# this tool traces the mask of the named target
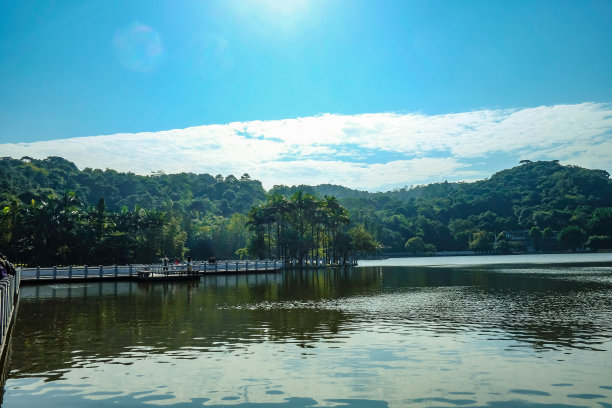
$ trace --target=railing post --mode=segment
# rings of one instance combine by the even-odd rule
[[[130,263],[129,268],[129,276],[132,277],[133,273],[133,267]]]
[[[274,263],[274,268],[276,271],[277,266],[276,268],[277,261],[275,258]]]
[[[88,267],[86,264],[84,267],[84,279],[87,279],[88,277]]]
[[[259,270],[258,269],[258,260],[256,260],[255,263],[255,271]]]
[[[0,297],[1,297],[3,301],[2,306],[2,335],[4,339],[4,337],[7,331],[8,327],[8,317],[9,303],[4,297],[5,288],[3,284],[0,293]]]
[[[53,279],[55,280],[57,277],[57,266],[54,266],[53,269]]]
[[[18,296],[19,294],[19,290],[21,278],[21,268],[17,268],[16,271],[17,272],[15,276],[14,283],[14,296]]]
[[[265,265],[265,269],[267,272],[268,268],[268,261],[266,258]]]
[[[249,265],[248,259],[245,263],[245,271],[248,271],[248,263]]]
[[[228,261],[226,261],[225,264],[225,272],[228,272],[229,270],[228,265]]]
[[[2,291],[0,286],[0,288],[0,334],[3,338],[4,336],[4,316],[5,302],[2,296]]]
[[[239,264],[237,260],[236,262],[236,272],[240,271],[239,270]]]
[[[69,265],[68,272],[68,276],[70,280],[72,277],[73,268],[72,265]]]
[[[40,266],[37,266],[36,271],[36,278],[37,280],[40,279]]]
[[[215,262],[215,268],[214,269],[216,273],[218,270],[218,262]]]
[[[6,335],[10,321],[9,317],[10,315],[10,309],[11,305],[10,301],[6,301],[8,300],[3,298],[5,298],[4,294],[7,288],[3,284],[2,289],[2,298],[4,299],[3,308],[4,315],[3,322],[3,336]]]
[[[0,324],[0,328],[2,337],[4,338],[5,330],[5,314],[6,303],[4,297],[2,296],[3,288],[4,287],[0,286],[0,308],[1,306],[0,313],[0,320],[1,318]]]
[[[2,308],[2,337],[4,338],[8,328],[9,302],[5,298],[4,294],[5,290],[5,286],[3,285],[1,286],[0,297],[1,297],[3,301]]]
[[[101,265],[99,265],[99,277],[102,278],[103,276],[103,266]]]
[[[118,275],[118,267],[115,263],[114,268],[114,273],[115,279]]]

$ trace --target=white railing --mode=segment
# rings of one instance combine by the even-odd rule
[[[15,275],[8,275],[7,277],[0,279],[0,356],[4,351],[5,342],[12,319],[15,306],[18,299],[21,273],[21,269],[17,267]]]
[[[221,260],[211,263],[204,261],[195,261],[191,263],[150,264],[116,265],[106,266],[102,265],[92,266],[87,265],[77,266],[63,266],[22,268],[21,280],[25,282],[55,280],[76,280],[123,279],[127,279],[137,276],[139,270],[153,270],[157,272],[179,273],[188,272],[190,268],[200,274],[244,273],[274,271],[285,268],[299,268],[304,267],[315,268],[355,266],[356,262],[350,258],[339,264],[326,264],[319,259],[306,262],[302,265],[298,265],[295,259],[286,263],[282,260]]]
[[[213,263],[203,262],[180,263],[176,264],[172,263],[167,265],[157,264],[115,265],[106,266],[102,265],[94,266],[62,266],[27,268],[22,268],[22,281],[38,280],[77,279],[126,278],[136,276],[139,270],[153,270],[157,272],[164,272],[175,273],[195,271],[202,274],[219,273],[269,271],[281,269],[283,265],[282,261],[258,260],[242,260],[238,261],[232,260],[226,260]]]

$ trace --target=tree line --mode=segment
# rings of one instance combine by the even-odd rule
[[[254,205],[263,201],[266,193],[260,182],[245,174],[240,177],[190,173],[170,174],[155,172],[147,176],[88,168],[80,170],[71,162],[59,157],[50,157],[41,160],[25,157],[18,160],[5,157],[0,159],[0,249],[13,260],[32,265],[142,263],[158,262],[163,255],[182,259],[188,255],[198,259],[206,259],[213,255],[223,258],[233,258],[237,250],[246,246],[248,236],[246,212]]]
[[[372,253],[423,253],[437,251],[465,250],[507,252],[525,250],[526,243],[536,250],[568,250],[587,246],[593,249],[612,248],[612,182],[607,171],[560,165],[558,161],[522,162],[519,166],[496,173],[487,179],[471,183],[440,183],[402,188],[383,193],[372,193],[331,185],[276,186],[266,193],[260,182],[245,174],[240,177],[190,173],[170,174],[156,172],[146,176],[87,168],[80,170],[72,163],[58,156],[41,160],[25,157],[21,159],[0,158],[0,250],[14,260],[32,265],[158,262],[161,256],[183,258],[189,255],[195,259],[244,257],[314,259],[336,262],[350,255]],[[525,239],[516,240],[522,233]]]
[[[347,258],[348,253],[364,247],[363,238],[374,240],[365,230],[354,229],[347,236],[348,212],[332,197],[326,197],[326,207],[315,208],[317,216],[325,217],[313,225],[311,204],[315,198],[307,194],[291,199],[266,194],[260,182],[252,179],[247,173],[240,177],[202,174],[165,174],[158,172],[145,176],[108,170],[77,169],[74,164],[60,157],[51,157],[41,160],[25,157],[19,160],[0,158],[0,250],[19,263],[38,265],[155,263],[165,256],[182,259],[190,255],[193,259],[254,257],[282,259],[292,257],[302,261],[307,251],[313,258],[318,252],[331,262]],[[269,204],[278,204],[276,235],[260,233],[264,226],[258,214],[271,214]],[[316,244],[305,239],[307,229],[319,239]],[[353,246],[351,239],[357,232],[361,233],[359,247]],[[270,249],[273,242],[279,249]],[[272,225],[267,219],[268,230]]]

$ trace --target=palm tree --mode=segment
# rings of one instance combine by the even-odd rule
[[[279,194],[273,194],[268,197],[267,205],[274,218],[272,222],[276,224],[276,258],[279,259],[284,258],[286,254],[286,243],[284,239],[284,236],[286,228],[286,223],[287,215],[290,210],[290,204],[284,197]]]
[[[255,234],[251,247],[251,252],[260,256],[267,251],[269,257],[272,253],[272,230],[275,229],[275,237],[276,257],[288,260],[295,256],[298,260],[302,264],[305,257],[309,256],[311,260],[317,258],[321,252],[326,257],[334,250],[333,260],[337,259],[335,252],[340,226],[349,222],[348,211],[338,203],[335,197],[325,197],[322,201],[313,195],[299,190],[288,199],[278,194],[269,195],[265,204],[254,207],[250,210],[247,225],[250,231]]]
[[[250,230],[255,233],[255,239],[252,243],[252,250],[260,258],[264,256],[265,252],[265,246],[264,231],[263,227],[267,219],[267,214],[263,207],[255,206],[249,211],[248,216],[248,220],[246,224],[249,229]]]
[[[330,196],[324,196],[324,205],[327,215],[327,224],[331,235],[332,255],[331,259],[332,263],[338,260],[337,253],[337,245],[339,229],[342,224],[349,224],[349,215],[347,210],[338,203],[336,197]]]

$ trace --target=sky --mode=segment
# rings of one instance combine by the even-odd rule
[[[488,177],[495,172],[518,164],[519,160],[557,160],[569,164],[612,171],[612,1],[469,1],[342,1],[272,0],[98,1],[0,0],[0,156],[23,157],[63,156],[79,166],[149,174],[154,171],[249,175],[269,188],[276,184],[309,184],[332,183],[373,191],[440,181],[469,181]]]

